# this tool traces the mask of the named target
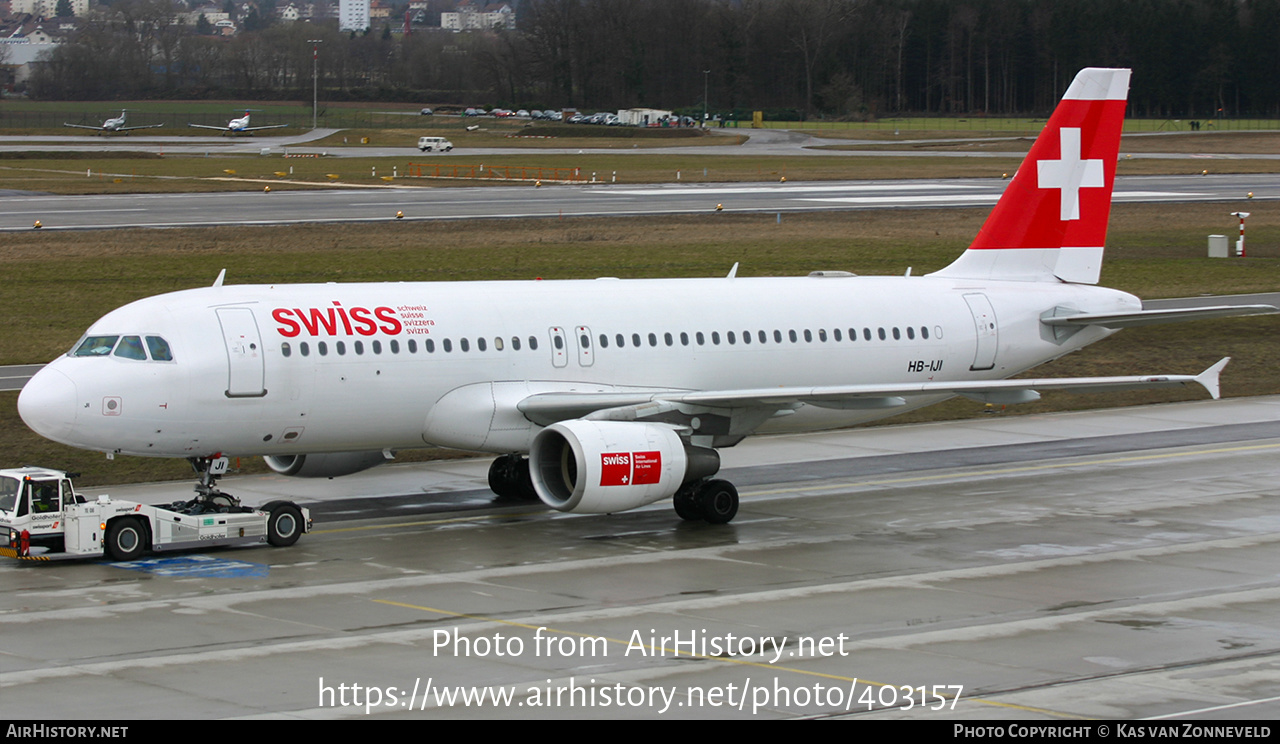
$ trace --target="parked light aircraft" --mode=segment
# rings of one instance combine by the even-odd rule
[[[497,453],[489,483],[499,495],[533,494],[562,511],[608,514],[671,498],[680,517],[727,523],[739,508],[736,488],[715,476],[721,449],[757,432],[843,427],[886,417],[959,395],[997,405],[1035,400],[1043,390],[1101,391],[1199,384],[1215,397],[1225,359],[1197,375],[1043,379],[1006,379],[1103,338],[1120,328],[1189,319],[1278,312],[1271,305],[1149,311],[1131,294],[1097,286],[1130,71],[1088,68],[1078,75],[971,246],[951,266],[925,276],[863,277],[836,271],[791,278],[701,279],[277,285],[214,286],[166,294],[125,305],[95,322],[69,352],[44,368],[23,389],[18,404],[23,421],[45,437],[78,447],[134,455],[189,458],[204,475],[198,490],[212,491],[209,465],[228,455],[263,455],[273,470],[291,476],[337,476],[377,465],[399,449],[433,445]]]
[[[142,129],[155,128],[163,127],[164,123],[147,125],[131,126],[126,126],[127,116],[127,110],[122,109],[120,116],[106,119],[101,126],[93,126],[68,123],[64,123],[65,127],[82,128],[97,131],[101,133],[116,132],[125,132]]]
[[[290,125],[285,124],[251,127],[250,122],[251,111],[246,110],[244,117],[231,119],[226,126],[218,126],[189,123],[189,127],[198,128],[209,129],[231,134],[245,133],[269,129],[285,128]]]

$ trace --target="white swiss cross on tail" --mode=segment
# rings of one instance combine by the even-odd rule
[[[1078,73],[969,249],[955,262],[935,275],[946,277],[1027,281],[1057,281],[1095,284],[1099,279],[1130,74],[1128,69],[1087,68]]]
[[[1060,189],[1060,219],[1065,220],[1080,220],[1079,203],[1080,188],[1098,188],[1106,186],[1102,160],[1081,160],[1081,130],[1074,127],[1064,127],[1060,130],[1061,156],[1059,160],[1042,160],[1037,162],[1038,184],[1041,189]]]

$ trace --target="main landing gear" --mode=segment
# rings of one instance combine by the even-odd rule
[[[508,454],[496,458],[489,469],[488,478],[489,487],[500,499],[524,501],[538,501],[538,497],[532,483],[528,458],[517,454]]]
[[[736,516],[739,508],[739,495],[735,486],[726,480],[703,478],[682,485],[675,494],[673,500],[675,510],[681,519],[688,521],[704,521],[711,524],[726,524]],[[508,454],[496,458],[491,465],[488,474],[488,486],[500,499],[518,501],[539,501],[531,480],[529,458],[518,454]]]
[[[711,524],[726,524],[736,516],[739,506],[739,495],[732,483],[719,479],[709,479],[686,484],[673,496],[674,508],[680,518],[687,521],[703,520]]]

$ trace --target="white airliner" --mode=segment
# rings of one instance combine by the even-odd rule
[[[101,133],[114,132],[125,132],[142,129],[155,128],[164,127],[163,123],[157,124],[133,126],[127,126],[127,110],[122,109],[120,116],[106,119],[101,126],[82,125],[69,123],[64,123],[65,127],[82,128],[97,131]]]
[[[244,117],[231,119],[226,126],[218,126],[189,123],[189,127],[208,129],[219,131],[230,134],[246,133],[256,131],[271,129],[284,128],[290,125],[284,124],[253,127],[249,126],[251,111],[246,110]]]
[[[717,448],[732,446],[751,433],[850,426],[956,397],[1001,404],[1036,400],[1042,390],[1098,391],[1200,384],[1216,399],[1223,360],[1198,375],[1019,380],[1005,379],[1133,325],[1278,311],[1270,305],[1145,312],[1136,296],[1093,285],[1098,281],[1130,71],[1087,69],[1078,75],[971,247],[947,268],[928,276],[862,277],[835,271],[788,278],[722,278],[700,279],[276,285],[214,286],[166,294],[128,304],[97,321],[67,354],[50,363],[25,386],[17,403],[23,420],[42,436],[74,446],[120,454],[189,458],[211,488],[207,465],[221,455],[263,455],[276,472],[304,477],[345,475],[381,463],[396,450],[432,445],[497,453],[489,483],[500,496],[530,494],[561,511],[613,513],[670,498],[681,518],[727,523],[739,508],[736,488],[712,476],[720,469]]]

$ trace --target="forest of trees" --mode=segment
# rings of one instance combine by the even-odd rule
[[[868,118],[902,112],[967,115],[1047,112],[1077,70],[1085,66],[1128,66],[1134,69],[1130,114],[1149,117],[1280,116],[1280,0],[519,0],[517,31],[452,33],[426,28],[405,36],[378,25],[366,34],[341,33],[333,24],[270,22],[265,12],[233,39],[205,35],[171,21],[181,7],[172,0],[116,0],[90,19],[31,76],[30,95],[45,99],[245,97],[310,100],[312,79],[311,38],[322,39],[319,67],[324,100],[360,99],[544,108],[701,107],[705,85],[711,111],[763,109],[809,116]]]

